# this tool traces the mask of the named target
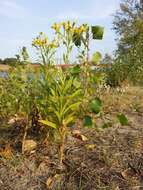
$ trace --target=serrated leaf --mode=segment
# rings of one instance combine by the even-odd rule
[[[103,27],[99,26],[92,26],[92,30],[93,38],[94,39],[100,40],[103,39],[104,29]]]
[[[122,126],[128,125],[128,119],[127,118],[124,114],[120,113],[122,114],[118,114],[117,117],[118,120]]]

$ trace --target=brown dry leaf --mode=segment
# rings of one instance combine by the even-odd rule
[[[82,135],[80,131],[78,130],[74,130],[72,133],[73,137],[83,141],[87,141],[88,140],[86,136]]]
[[[30,152],[34,150],[37,146],[37,143],[33,140],[25,140],[24,145],[24,151],[26,152]]]
[[[72,133],[74,135],[80,135],[82,133],[78,130],[73,130]]]
[[[80,131],[76,130],[72,133],[73,135],[73,137],[78,139],[82,141],[87,141],[88,139],[88,138],[80,133]]]
[[[33,150],[29,153],[32,154],[33,154],[37,151],[35,150]]]
[[[47,146],[49,143],[48,139],[46,138],[48,137],[46,137],[43,142],[43,144]]]
[[[59,184],[62,178],[62,176],[58,174],[56,174],[52,177],[49,177],[46,182],[47,187],[48,189],[52,189],[56,186],[58,185],[58,182]]]
[[[11,149],[10,145],[7,145],[5,148],[0,150],[0,156],[7,159],[11,159],[13,157],[12,148]]]
[[[122,172],[121,173],[124,179],[130,178],[131,177],[135,174],[131,169],[127,169]]]
[[[126,170],[122,172],[121,173],[124,179],[128,178],[127,177],[127,170]]]
[[[55,174],[54,179],[59,179],[61,176],[59,174]]]
[[[88,144],[84,146],[86,147],[86,148],[91,150],[95,149],[96,145],[94,144]]]
[[[120,190],[120,188],[118,186],[114,189],[116,190]]]
[[[15,118],[11,118],[8,122],[9,125],[11,125],[15,123],[16,122]]]
[[[82,135],[81,136],[81,140],[83,141],[87,141],[88,139],[86,136]]]
[[[51,188],[52,183],[53,179],[50,177],[49,177],[46,182],[47,188]]]

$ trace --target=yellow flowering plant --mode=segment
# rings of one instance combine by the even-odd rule
[[[59,33],[61,28],[61,24],[55,23],[54,23],[51,28],[55,30],[56,33]]]
[[[47,36],[42,32],[40,32],[38,36],[33,41],[32,45],[37,49],[40,54],[41,59],[42,57],[42,62],[45,64],[51,64],[52,61],[53,63],[53,58],[59,45],[65,50],[63,53],[63,60],[65,64],[69,64],[70,62],[70,58],[73,51],[74,47],[77,47],[79,54],[78,59],[80,56],[82,62],[88,62],[89,54],[89,44],[91,36],[92,34],[92,39],[97,39],[102,38],[103,31],[101,27],[97,26],[90,27],[86,24],[79,25],[74,21],[72,22],[68,20],[68,21],[63,22],[59,23],[54,23],[51,28],[54,30],[54,40],[50,42]]]
[[[58,23],[54,23],[54,26],[53,24],[52,28],[55,32],[55,34],[58,39],[63,45],[65,49],[65,52],[63,54],[63,60],[65,64],[69,64],[70,62],[70,57],[72,53],[73,49],[75,46],[78,47],[81,45],[81,36],[85,34],[86,32],[86,25],[84,25],[84,24],[78,27],[76,22],[75,21],[71,22],[72,21],[65,21],[67,22]]]
[[[40,59],[42,59],[42,63],[45,65],[48,64],[48,65],[53,63],[54,61],[54,59],[53,59],[56,52],[56,50],[58,47],[59,46],[57,40],[55,39],[50,42],[47,36],[48,35],[46,35],[42,32],[40,32],[38,36],[33,40],[32,45],[32,46],[36,48],[40,56]]]

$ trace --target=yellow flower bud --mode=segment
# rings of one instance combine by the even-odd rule
[[[48,44],[48,38],[44,33],[40,32],[39,36],[35,39],[33,40],[32,45],[36,47],[42,47]]]
[[[54,40],[49,44],[49,48],[54,49],[58,47],[58,45],[56,41]]]
[[[57,34],[60,30],[61,26],[61,24],[54,23],[52,27],[50,27],[56,31]]]
[[[62,25],[65,31],[68,32],[70,31],[72,27],[70,21],[66,21],[68,22],[63,22]]]
[[[74,33],[76,33],[76,34],[80,35],[80,29],[77,27],[74,28]]]
[[[83,24],[82,27],[81,25],[79,29],[80,33],[86,32],[86,28]]]

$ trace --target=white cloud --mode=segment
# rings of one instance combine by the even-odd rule
[[[17,1],[9,0],[0,0],[0,15],[4,17],[13,18],[15,19],[24,18],[26,14],[24,7],[23,7],[20,5],[15,2]]]

